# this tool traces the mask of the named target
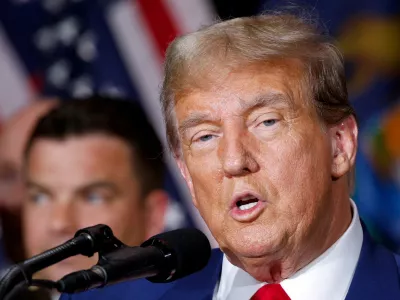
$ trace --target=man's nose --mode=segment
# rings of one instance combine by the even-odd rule
[[[222,137],[222,143],[220,144],[219,155],[225,175],[228,177],[241,176],[252,173],[257,172],[259,168],[258,162],[254,156],[249,150],[250,144],[251,142],[246,133],[235,133],[227,135],[227,134]]]
[[[56,234],[61,235],[66,234],[64,235],[69,235],[74,234],[76,230],[75,217],[73,203],[65,202],[60,202],[55,204],[53,208],[49,226],[51,231]]]

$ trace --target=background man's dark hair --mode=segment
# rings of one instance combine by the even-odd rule
[[[134,173],[137,177],[141,185],[143,197],[151,191],[155,189],[162,188],[163,184],[164,167],[163,160],[163,151],[161,143],[156,134],[152,126],[147,119],[145,113],[137,103],[122,99],[114,99],[95,96],[84,99],[76,99],[64,101],[39,120],[27,144],[25,151],[25,159],[26,159],[35,141],[41,138],[59,140],[63,140],[73,137],[80,137],[92,134],[101,134],[118,138],[125,142],[132,150]]]

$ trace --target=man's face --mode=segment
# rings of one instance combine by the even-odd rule
[[[296,249],[301,249],[314,238],[320,228],[327,228],[325,219],[334,205],[330,195],[332,180],[332,142],[328,129],[324,127],[307,101],[299,69],[292,65],[249,67],[232,73],[219,85],[213,89],[196,91],[177,100],[175,110],[183,157],[177,161],[191,191],[196,206],[222,249],[233,263],[246,269],[256,267],[258,263],[266,258],[284,259],[275,255],[286,255]]]
[[[34,143],[27,160],[26,173],[29,198],[24,202],[23,211],[24,241],[28,257],[32,256],[58,245],[73,237],[78,229],[102,223],[110,226],[118,239],[131,246],[141,244],[153,224],[146,224],[146,207],[140,193],[140,184],[132,167],[135,163],[130,148],[120,139],[99,134],[68,138],[62,141],[47,139],[39,139]],[[88,268],[97,263],[95,258],[90,259],[80,256],[66,260],[43,271],[42,277],[57,280],[67,273],[81,269]]]

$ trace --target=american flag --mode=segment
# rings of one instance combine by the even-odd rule
[[[198,29],[200,26],[209,24],[215,17],[213,6],[208,0],[71,0],[1,0],[0,5],[0,120],[6,118],[21,107],[41,96],[57,96],[62,98],[87,96],[94,93],[129,97],[140,101],[165,144],[164,132],[159,102],[159,93],[162,76],[162,65],[167,44],[177,35]],[[166,187],[171,197],[170,206],[166,219],[166,230],[187,226],[196,226],[202,228],[211,237],[202,220],[193,206],[187,190],[171,157],[166,155],[169,172],[166,181]]]

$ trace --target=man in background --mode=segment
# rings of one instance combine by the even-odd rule
[[[146,239],[163,230],[164,216],[167,203],[167,195],[163,188],[163,152],[161,144],[142,110],[134,103],[129,101],[105,99],[94,97],[89,99],[66,101],[40,119],[26,147],[24,172],[28,194],[23,204],[23,234],[26,256],[30,257],[56,246],[71,238],[78,229],[102,223],[110,226],[118,239],[130,246],[138,245]],[[77,256],[59,263],[37,274],[38,278],[57,280],[68,273],[88,268],[97,263],[96,257]]]

